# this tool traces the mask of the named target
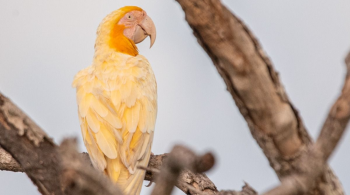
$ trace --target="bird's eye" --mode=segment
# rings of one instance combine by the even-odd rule
[[[129,15],[128,18],[131,19],[131,15]]]

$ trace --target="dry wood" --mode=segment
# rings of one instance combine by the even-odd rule
[[[157,183],[153,191],[152,190],[152,195],[170,195],[176,183],[178,183],[178,179],[180,176],[181,171],[187,169],[196,173],[200,173],[209,170],[214,164],[214,158],[212,154],[208,153],[202,156],[196,156],[193,151],[190,150],[183,146],[177,145],[172,150],[165,162],[161,168],[161,173],[157,176],[156,183]],[[201,191],[196,189],[195,192]],[[193,193],[190,188],[190,193]]]
[[[190,190],[191,186],[197,190],[198,191],[204,192],[208,194],[215,194],[219,193],[214,183],[203,173],[195,173],[187,169],[182,171],[181,172],[177,182],[176,185],[179,189],[186,193],[186,194],[193,195],[198,194]],[[169,154],[164,154],[160,155],[151,155],[150,161],[148,167],[148,168],[153,169],[160,170],[164,162],[168,157]],[[151,171],[147,171],[145,176],[145,180],[152,181],[154,182],[156,177],[155,173]],[[209,159],[207,162],[211,160]]]
[[[302,169],[296,174],[284,179],[280,185],[266,193],[266,195],[278,195],[282,193],[286,195],[294,195],[306,193],[314,183],[315,179],[320,176],[325,167],[327,160],[334,150],[342,136],[350,119],[350,51],[345,61],[347,66],[347,72],[342,92],[330,110],[316,143],[312,145],[308,151],[302,155]],[[331,194],[333,190],[326,187],[322,189],[324,194]],[[339,194],[344,193],[339,190]]]
[[[253,136],[261,147],[271,166],[275,171],[281,181],[284,178],[296,173],[302,169],[302,157],[312,143],[311,139],[306,130],[297,111],[289,100],[276,72],[273,67],[271,62],[265,54],[257,40],[246,26],[218,0],[177,0],[182,7],[185,13],[186,19],[199,43],[211,58],[215,66],[225,82],[227,87],[240,111],[247,123]],[[330,189],[331,194],[343,194],[343,190],[337,178],[326,164],[325,170],[320,177],[316,179],[315,187],[306,194],[321,194],[324,188]]]
[[[17,161],[28,176],[37,187],[40,192],[45,195],[53,194],[58,195],[62,194],[60,183],[61,168],[57,165],[60,161],[57,148],[51,140],[39,127],[7,98],[0,94],[0,146],[8,152]]]

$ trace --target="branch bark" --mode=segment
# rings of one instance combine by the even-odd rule
[[[61,175],[61,171],[60,166],[56,166],[60,161],[57,148],[50,138],[28,117],[7,98],[0,94],[0,146],[4,149],[18,162],[27,175],[38,188],[38,189],[42,194],[47,195],[52,194],[59,195],[63,194],[61,190],[59,175]],[[12,166],[11,169],[15,169]]]
[[[301,163],[303,164],[302,171],[298,174],[285,178],[279,186],[265,193],[265,195],[278,195],[282,193],[286,195],[294,195],[306,193],[313,185],[316,178],[320,176],[325,167],[327,161],[329,157],[334,151],[346,129],[346,127],[350,119],[350,51],[345,61],[347,68],[347,72],[342,92],[330,110],[319,136],[315,144],[311,146],[308,152],[303,154]],[[332,189],[324,188],[324,194],[331,194]],[[338,193],[343,193],[339,191]]]
[[[271,62],[265,54],[257,40],[247,27],[218,0],[177,0],[184,11],[186,19],[199,43],[211,58],[215,66],[225,82],[227,87],[240,111],[247,123],[252,134],[268,159],[271,166],[277,174],[280,180],[302,170],[302,157],[308,150],[312,144],[312,140],[307,132],[297,111],[290,101],[279,79],[278,74],[274,69]],[[307,194],[321,194],[324,188],[330,189],[333,194],[343,194],[343,190],[337,178],[326,164],[325,170],[317,180],[314,189],[310,190]]]
[[[175,184],[178,183],[178,179],[180,176],[181,171],[186,169],[195,173],[201,173],[211,169],[214,164],[214,158],[212,154],[208,153],[202,156],[197,156],[190,150],[185,147],[177,145],[172,150],[161,169],[161,173],[157,176],[156,183],[157,183],[153,191],[152,190],[152,195],[170,195],[172,191]],[[193,193],[190,188],[189,193]]]

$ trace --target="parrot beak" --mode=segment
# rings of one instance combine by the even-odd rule
[[[146,37],[150,36],[150,48],[152,47],[155,41],[156,37],[156,29],[154,24],[152,20],[149,16],[146,16],[143,21],[139,24],[137,26],[134,35],[133,40],[135,44],[142,42]]]

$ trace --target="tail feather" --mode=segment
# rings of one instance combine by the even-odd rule
[[[109,177],[118,185],[125,195],[139,195],[141,191],[144,178],[145,174],[145,171],[140,169],[136,169],[134,173],[132,175],[129,171],[122,163],[120,158],[115,158],[117,159],[109,159],[108,162],[107,168],[106,170]],[[147,167],[150,157],[151,150],[146,154],[145,158],[139,161],[136,166],[142,166]]]

